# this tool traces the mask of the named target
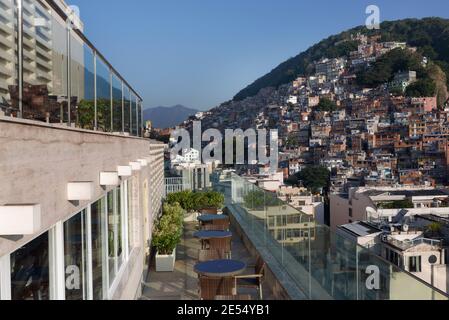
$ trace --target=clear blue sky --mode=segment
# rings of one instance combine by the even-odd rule
[[[366,18],[365,9],[369,4],[376,4],[381,8],[381,21],[412,17],[417,18],[431,16],[449,17],[449,1],[445,0],[327,0],[125,0],[65,0],[70,4],[77,5],[80,9],[81,17],[85,24],[85,34],[142,96],[146,107],[165,106],[180,104],[203,110],[208,109],[230,99],[240,90],[284,61],[324,38],[364,23]]]

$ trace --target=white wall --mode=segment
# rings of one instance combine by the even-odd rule
[[[336,232],[338,226],[349,223],[348,218],[349,220],[349,200],[344,198],[337,194],[332,194],[329,196],[330,202],[330,223],[332,232]]]

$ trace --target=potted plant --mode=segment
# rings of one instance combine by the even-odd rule
[[[157,224],[153,233],[153,237],[152,241],[153,245],[156,249],[156,272],[171,272],[174,270],[176,255],[176,247],[180,242],[183,230],[183,210],[177,202],[175,205],[164,204],[162,217]]]

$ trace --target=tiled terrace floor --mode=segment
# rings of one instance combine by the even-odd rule
[[[177,249],[177,256],[174,272],[155,272],[154,266],[154,262],[152,263],[148,277],[145,282],[142,299],[145,300],[199,300],[198,289],[198,279],[197,274],[192,270],[197,261],[200,244],[199,240],[193,237],[193,233],[197,230],[197,223],[189,222],[185,224],[185,231],[183,240]],[[244,246],[240,239],[234,234],[232,241],[232,259],[243,261],[250,265],[254,265],[256,258],[251,256]],[[239,294],[251,294],[255,300],[258,295],[256,290],[239,288]],[[270,299],[273,295],[267,286],[263,286],[264,295],[264,299]],[[247,273],[253,273],[254,271],[249,269]]]

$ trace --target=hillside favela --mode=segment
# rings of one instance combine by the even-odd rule
[[[316,4],[306,1],[237,1],[221,2],[132,0],[126,9],[123,1],[51,0],[0,0],[0,300],[140,300],[142,304],[163,300],[178,301],[178,305],[150,305],[172,314],[212,319],[213,314],[269,316],[272,301],[343,300],[449,300],[449,4],[445,1],[431,0],[410,6],[402,0],[401,8],[384,0],[376,4],[351,2]],[[190,304],[221,299],[222,310]],[[312,16],[329,6],[322,23]],[[110,20],[121,19],[118,26]]]

